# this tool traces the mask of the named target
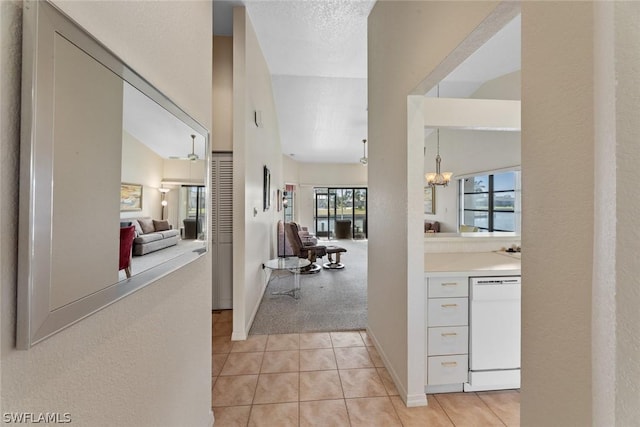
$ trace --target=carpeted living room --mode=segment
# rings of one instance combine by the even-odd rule
[[[288,295],[280,295],[274,294],[293,288],[294,275],[287,271],[276,271],[272,272],[249,334],[253,335],[355,330],[366,329],[367,321],[367,240],[339,239],[341,240],[319,240],[318,245],[341,246],[348,251],[342,254],[342,261],[346,266],[341,269],[322,269],[316,273],[301,274],[299,298],[295,299]],[[317,264],[322,264],[320,258]]]

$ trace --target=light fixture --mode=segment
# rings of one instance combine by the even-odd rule
[[[286,189],[282,194],[283,217],[283,229],[282,250],[282,259],[286,258],[286,209],[288,205],[287,193]]]
[[[437,134],[436,134],[438,141],[438,152],[436,156],[436,171],[427,173],[424,177],[427,178],[427,184],[432,187],[434,187],[437,185],[447,186],[451,180],[451,175],[454,175],[450,172],[440,173],[440,162],[443,160],[440,156],[440,129],[436,129]]]
[[[429,173],[425,174],[425,177],[429,186],[434,187],[437,185],[443,186],[447,186],[451,179],[452,173],[448,172],[441,173],[441,158],[439,152],[439,144],[440,140],[439,135],[439,128],[437,128],[437,145],[436,168],[436,173]],[[439,85],[437,85],[437,98],[439,98]]]
[[[164,220],[164,212],[165,208],[168,204],[168,202],[165,198],[166,194],[171,190],[168,188],[160,187],[162,188],[158,188],[158,190],[161,194],[161,203],[162,209],[161,216],[161,220]]]
[[[366,156],[366,144],[367,140],[365,139],[362,140],[363,144],[363,157],[359,158],[361,159],[359,160],[362,165],[365,166],[368,164],[368,159]]]
[[[441,173],[441,158],[439,152],[439,129],[437,129],[437,145],[436,168],[436,173],[430,173],[424,174],[428,185],[433,187],[437,185],[443,186],[447,186],[451,179],[452,173],[448,172]]]
[[[195,137],[197,137],[193,134],[191,134],[192,142],[192,151],[187,157],[190,161],[194,161],[198,160],[199,156],[196,154],[195,153],[194,146],[195,148]]]

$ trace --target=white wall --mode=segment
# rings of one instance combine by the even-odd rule
[[[234,13],[233,58],[233,90],[234,218],[233,278],[234,286],[233,339],[245,339],[248,333],[266,285],[267,272],[261,268],[262,263],[276,256],[276,223],[280,216],[277,211],[276,191],[283,188],[281,146],[269,71],[245,7],[235,7]],[[265,164],[271,171],[271,209],[263,212],[263,168]],[[257,110],[262,112],[263,127],[256,127],[253,114]]]
[[[211,312],[211,276],[210,257],[204,257],[57,334],[27,351],[15,351],[15,317],[18,178],[21,2],[0,2],[0,29],[3,48],[0,52],[0,136],[0,187],[3,197],[0,207],[0,226],[3,230],[0,242],[1,365],[2,412],[70,412],[74,425],[85,426],[211,426]],[[211,124],[211,2],[55,2],[64,10],[140,73],[207,127]]]
[[[206,162],[203,160],[192,161],[179,159],[164,159],[162,172],[164,181],[189,184],[204,184],[206,181]]]
[[[638,168],[640,157],[638,107],[640,103],[640,88],[638,84],[638,70],[640,66],[640,52],[638,48],[640,41],[640,4],[633,2],[616,2],[614,19],[615,31],[615,79],[608,75],[604,89],[608,91],[616,85],[616,162],[617,166],[616,181],[616,201],[617,213],[615,262],[616,274],[616,392],[616,425],[632,425],[640,420],[640,386],[635,379],[640,378],[640,334],[637,329],[640,322],[640,269],[637,261],[640,250],[640,231],[636,224],[640,205],[637,185],[640,175]],[[602,215],[596,223],[596,230],[611,226],[611,215],[601,211]],[[607,397],[606,390],[597,390],[594,406]],[[602,347],[598,348],[593,346],[603,363],[602,368],[606,369],[605,352]],[[607,146],[610,153],[613,142],[610,137],[597,143]],[[610,177],[609,170],[604,170],[604,175]],[[596,175],[600,180],[603,175]],[[605,331],[607,338],[611,335]]]
[[[219,36],[213,36],[213,43],[213,127],[211,137],[211,145],[213,151],[233,151],[233,87],[233,41],[232,37]]]
[[[282,154],[283,172],[283,179],[286,184],[297,184],[299,181],[299,165],[301,164],[288,155]]]
[[[302,225],[309,227],[310,230],[314,230],[315,223],[313,221],[315,209],[314,187],[367,187],[368,168],[359,164],[325,164],[296,162],[299,169],[298,176],[298,184],[296,198],[297,213],[296,218]],[[367,197],[371,197],[370,193]]]
[[[521,132],[511,132],[476,130],[454,130],[440,129],[440,152],[442,159],[442,171],[451,171],[454,175],[451,184],[447,187],[436,187],[436,215],[425,214],[425,220],[432,221],[440,221],[442,232],[457,232],[457,218],[459,206],[458,199],[458,189],[456,176],[465,175],[477,172],[483,172],[521,165]],[[516,71],[486,82],[468,97],[476,99],[521,100],[521,71]],[[435,171],[435,158],[437,151],[437,143],[436,132],[432,131],[425,142],[426,149],[425,156],[425,173]]]
[[[637,357],[640,339],[637,329],[640,315],[637,309],[640,300],[637,255],[640,235],[635,225],[638,208],[637,187],[640,152],[637,142],[640,126],[637,119],[637,107],[640,97],[636,79],[640,58],[637,47],[640,38],[637,23],[640,18],[640,4],[623,2],[606,4],[523,4],[523,124],[523,163],[523,175],[526,172],[523,241],[527,257],[523,258],[523,274],[535,287],[523,288],[523,379],[521,415],[523,425],[634,425],[640,415],[640,391],[635,380],[640,374],[640,362]],[[541,235],[535,231],[535,219],[541,215],[554,218],[554,232]],[[559,204],[547,194],[557,188],[557,182],[563,182],[563,203]],[[542,66],[539,62],[543,57],[555,65],[551,68]],[[572,229],[584,229],[586,233],[574,233]]]
[[[441,166],[442,171],[453,172],[452,182],[446,187],[436,187],[436,211],[435,215],[424,214],[425,220],[441,222],[441,232],[457,232],[457,219],[459,206],[458,197],[458,176],[495,170],[508,167],[521,166],[521,149],[520,132],[461,130],[440,129],[440,154],[442,159]],[[437,141],[436,132],[432,132],[426,140],[426,154],[424,158],[424,172],[435,172],[435,158],[437,151]]]
[[[403,399],[414,405],[424,403],[424,339],[417,325],[424,325],[423,213],[422,202],[424,175],[422,118],[408,115],[408,105],[421,101],[408,98],[424,77],[430,75],[447,57],[498,6],[497,2],[377,2],[368,19],[368,57],[369,189],[372,194],[369,205],[368,296],[368,329],[377,344]],[[433,78],[433,86],[457,65],[452,63],[450,69],[439,69],[439,75]],[[413,137],[417,126],[417,138],[408,139],[408,125],[412,130]]]
[[[522,243],[525,255],[522,259],[522,387],[521,419],[524,426],[555,425],[592,425],[591,295],[594,242],[594,33],[593,2],[522,2],[522,142],[523,212]],[[541,232],[540,221],[553,224],[551,231]],[[615,220],[611,217],[606,226],[613,226]]]
[[[145,216],[159,219],[161,215],[161,195],[157,188],[160,188],[163,175],[163,162],[162,158],[126,131],[122,130],[122,170],[121,182],[126,183],[140,184],[143,186],[142,211],[128,212],[120,212],[121,218],[131,218]]]
[[[521,71],[520,70],[507,74],[486,82],[475,91],[470,97],[476,99],[489,99],[512,100],[521,100]]]

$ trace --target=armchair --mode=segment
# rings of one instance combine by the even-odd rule
[[[120,230],[120,240],[119,263],[119,270],[125,270],[126,277],[129,278],[131,277],[131,266],[132,252],[133,242],[135,235],[135,228],[132,224],[131,226],[121,227]]]
[[[294,254],[290,243],[288,238],[285,238],[286,234],[283,225],[283,221],[279,219],[277,227],[278,232],[277,234],[277,238],[278,256],[293,256]],[[300,226],[297,222],[296,224],[298,228],[298,233],[304,245],[308,246],[311,245],[316,245],[318,241],[316,237],[311,233],[309,232],[307,227]],[[283,249],[283,242],[284,244],[284,252]]]
[[[304,243],[300,236],[298,225],[292,222],[284,223],[287,240],[291,247],[293,255],[297,256],[300,258],[306,258],[310,260],[311,264],[300,272],[303,273],[317,273],[321,268],[316,262],[318,256],[321,258],[326,255],[326,247],[317,245],[312,243]]]

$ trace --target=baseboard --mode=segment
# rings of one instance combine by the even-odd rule
[[[234,331],[233,333],[232,331],[231,340],[234,341],[242,341],[246,340],[248,336],[246,332],[238,332]]]
[[[426,394],[422,393],[420,394],[407,395],[405,403],[407,407],[412,407],[427,406],[428,404],[426,396]]]
[[[415,394],[409,395],[406,389],[402,386],[398,376],[394,369],[392,369],[387,356],[382,349],[375,335],[367,328],[367,335],[373,343],[396,387],[401,398],[407,407],[426,406],[428,403],[425,394]]]
[[[458,392],[462,392],[464,391],[462,382],[461,384],[432,385],[426,386],[424,391],[428,394],[451,393]]]
[[[464,384],[464,391],[468,392],[485,391],[511,389],[520,389],[520,369],[511,369],[509,370],[483,371],[471,371],[469,374],[469,382]]]
[[[231,341],[242,341],[247,339],[249,332],[251,328],[267,287],[270,275],[271,274],[267,273],[266,281],[262,285],[260,296],[257,300],[250,317],[248,321],[244,326],[244,331],[235,331],[235,321],[233,325],[234,329],[231,336]]]

